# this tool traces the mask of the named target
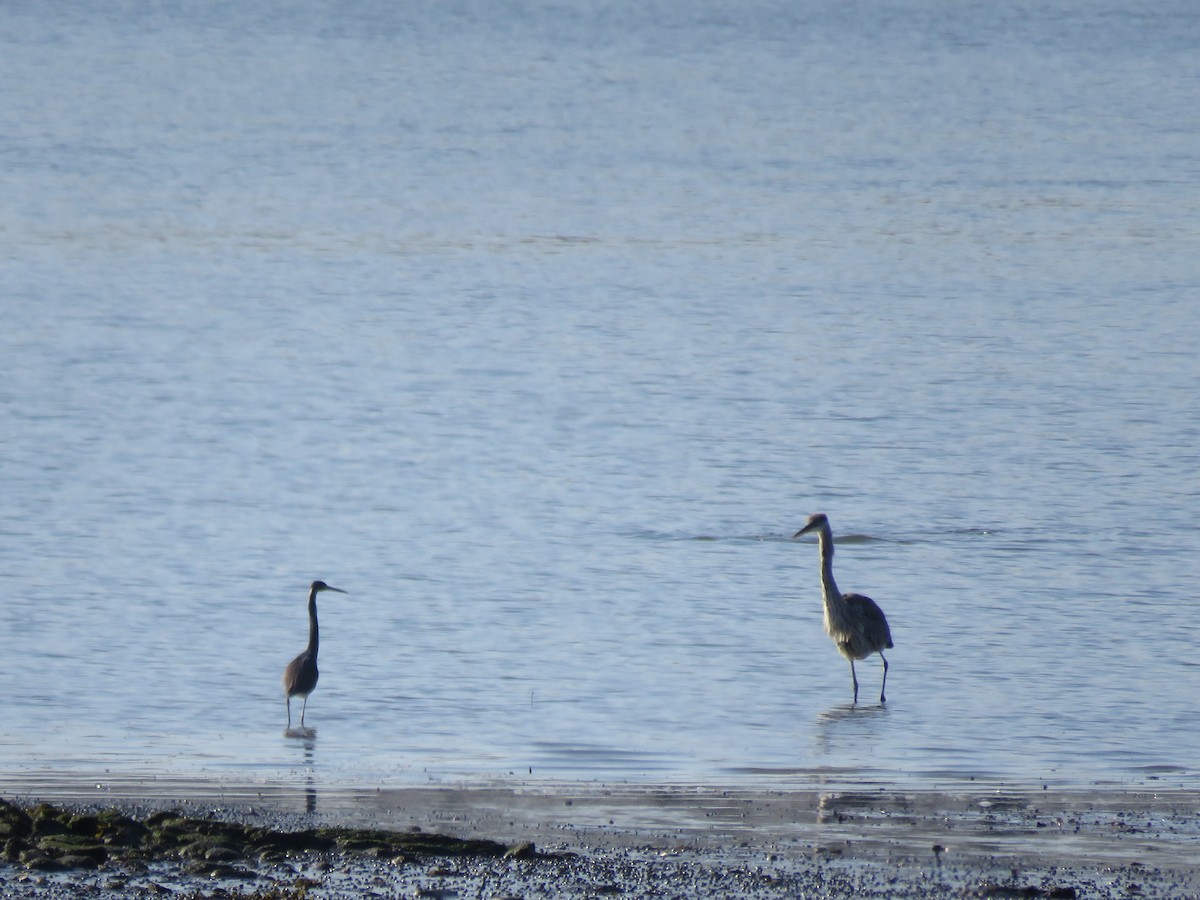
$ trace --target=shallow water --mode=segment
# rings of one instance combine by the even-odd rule
[[[218,10],[3,9],[0,226],[5,275],[0,391],[3,677],[0,774],[164,772],[348,786],[499,777],[804,782],[832,779],[932,784],[975,778],[1078,783],[1196,783],[1198,534],[1197,291],[1193,56],[1200,16],[1189,4],[754,6],[735,18],[714,4],[663,4],[650,8],[365,5],[349,17],[315,5],[259,3]],[[871,594],[889,614],[894,639],[886,709],[877,705],[878,659],[858,664],[864,702],[851,706],[848,667],[821,630],[816,544],[788,539],[814,510],[831,515],[841,589]],[[351,592],[322,598],[321,684],[310,700],[308,739],[285,736],[279,673],[306,640],[305,592],[315,577]]]

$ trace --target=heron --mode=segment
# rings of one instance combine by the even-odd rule
[[[880,696],[880,703],[887,703],[885,694],[888,663],[882,651],[893,647],[889,626],[883,611],[871,598],[855,593],[842,594],[839,590],[833,577],[832,564],[834,549],[832,530],[827,516],[822,512],[810,516],[805,526],[795,534],[794,539],[816,530],[818,536],[821,565],[821,579],[824,607],[824,628],[850,663],[855,703],[857,703],[859,686],[854,666],[855,660],[865,659],[873,653],[879,653],[883,667],[883,677]]]
[[[317,661],[319,642],[319,633],[316,598],[318,593],[325,591],[332,591],[344,594],[348,592],[328,585],[322,580],[312,582],[308,599],[309,639],[307,648],[290,662],[284,670],[282,681],[286,699],[289,730],[291,726],[290,699],[294,696],[304,697],[300,724],[303,728],[308,695],[315,689],[319,676]]]

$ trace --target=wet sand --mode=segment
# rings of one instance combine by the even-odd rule
[[[906,791],[871,785],[787,789],[686,785],[503,783],[328,791],[305,786],[158,778],[89,781],[41,777],[0,778],[0,795],[25,806],[44,800],[64,806],[119,809],[137,818],[168,809],[197,817],[290,831],[324,827],[419,831],[498,842],[514,853],[464,857],[408,856],[398,859],[325,851],[254,862],[236,879],[207,876],[167,858],[139,871],[40,872],[15,864],[0,865],[0,894],[16,897],[152,895],[163,890],[203,896],[317,897],[390,896],[489,897],[722,896],[736,897],[856,896],[1200,897],[1200,794],[1180,789],[1106,789],[1068,790],[966,785],[944,790]]]

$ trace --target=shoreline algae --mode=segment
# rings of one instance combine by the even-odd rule
[[[416,829],[403,832],[361,828],[322,827],[289,831],[189,816],[176,811],[157,811],[141,819],[111,809],[93,813],[76,813],[45,803],[26,809],[0,798],[0,838],[3,858],[10,863],[45,871],[98,867],[106,863],[135,864],[177,859],[189,874],[211,874],[215,877],[239,877],[238,863],[271,863],[308,853],[331,852],[390,860],[397,865],[430,857],[468,857],[501,858],[518,850],[525,854],[533,851],[483,839],[462,839]]]

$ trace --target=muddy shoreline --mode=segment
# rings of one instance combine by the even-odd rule
[[[1200,794],[1186,790],[1113,789],[1051,790],[979,785],[944,791],[902,791],[883,786],[787,789],[669,785],[504,783],[320,791],[311,786],[223,782],[200,779],[130,778],[117,782],[0,781],[0,795],[29,814],[44,801],[65,816],[125,816],[138,823],[176,820],[178,829],[235,826],[260,841],[244,852],[237,841],[219,853],[233,869],[210,868],[166,845],[142,859],[113,854],[95,867],[60,868],[53,860],[32,866],[11,852],[0,866],[0,895],[16,897],[225,896],[264,897],[442,896],[531,897],[663,896],[909,896],[1200,897]],[[322,840],[288,849],[288,835],[319,833]],[[403,839],[414,836],[422,839],[404,850]]]

